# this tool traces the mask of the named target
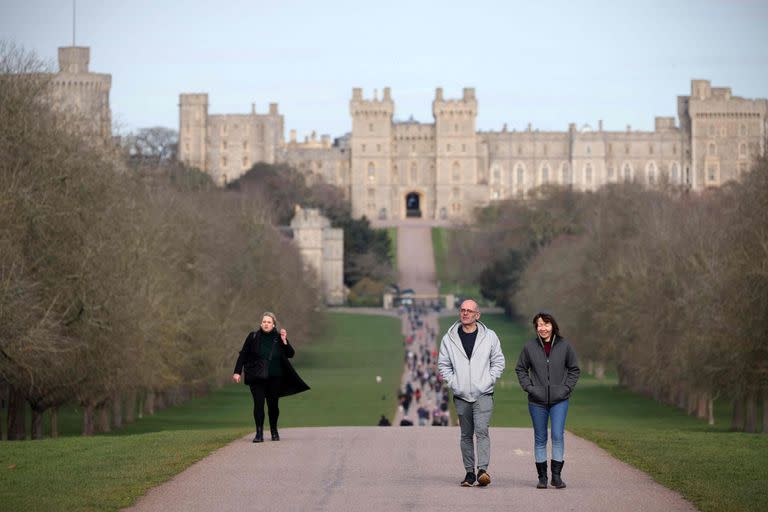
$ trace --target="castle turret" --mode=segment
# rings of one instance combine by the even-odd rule
[[[478,172],[477,157],[477,135],[476,131],[477,103],[474,88],[464,88],[461,100],[444,100],[442,88],[437,88],[433,105],[433,113],[435,121],[436,147],[437,197],[437,214],[439,218],[456,217],[469,213],[468,204],[482,202],[488,194],[485,177]]]
[[[208,111],[208,94],[202,93],[198,94],[180,94],[179,107],[179,145],[178,156],[179,160],[187,165],[203,170],[207,170],[206,138]]]
[[[392,125],[394,105],[388,87],[383,90],[382,99],[375,91],[373,99],[367,100],[363,98],[362,89],[355,87],[350,104],[350,114],[352,118],[352,129],[351,144],[352,150],[351,171],[352,212],[355,217],[367,216],[370,220],[386,215],[392,211],[391,198],[384,187],[376,186],[387,182],[391,166]]]

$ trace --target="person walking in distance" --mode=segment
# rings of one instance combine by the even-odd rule
[[[547,313],[537,313],[533,319],[536,337],[525,344],[520,354],[516,367],[516,373],[521,387],[528,395],[528,407],[534,430],[534,452],[538,478],[537,488],[547,488],[547,421],[551,421],[552,455],[551,466],[551,485],[559,490],[567,486],[560,476],[564,465],[564,431],[570,396],[576,386],[580,373],[576,353],[567,340],[560,335],[558,324],[552,315]]]
[[[299,376],[288,360],[295,355],[295,351],[289,342],[285,328],[278,331],[276,316],[271,312],[263,312],[260,330],[249,333],[238,356],[232,379],[236,383],[241,382],[241,372],[245,370],[244,384],[249,385],[254,404],[253,414],[257,432],[252,442],[257,443],[263,442],[264,404],[266,399],[272,441],[279,441],[280,437],[277,428],[279,413],[278,398],[306,391],[310,388]]]
[[[473,486],[476,481],[481,486],[487,486],[492,482],[487,470],[490,458],[489,424],[493,408],[493,395],[495,382],[504,373],[505,361],[498,335],[478,320],[481,314],[476,301],[466,300],[460,306],[459,320],[453,324],[442,338],[438,358],[438,369],[446,385],[453,391],[454,403],[460,426],[460,447],[466,474],[460,485],[467,487]],[[477,475],[475,471],[475,460],[474,437],[477,443]]]

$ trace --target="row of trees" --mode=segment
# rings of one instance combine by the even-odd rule
[[[651,190],[635,185],[607,186],[592,194],[560,189],[541,189],[539,197],[523,204],[505,203],[480,211],[480,228],[466,239],[454,237],[458,247],[479,247],[493,256],[477,273],[485,295],[503,305],[508,312],[530,318],[536,311],[549,310],[558,318],[565,335],[572,339],[588,369],[601,375],[606,366],[617,368],[621,385],[714,422],[714,400],[732,403],[732,429],[768,432],[768,209],[768,160],[762,159],[743,181],[695,195],[673,187]]]
[[[320,294],[312,278],[295,279],[304,269],[294,246],[272,224],[269,206],[248,196],[210,188],[204,175],[170,164],[161,167],[131,166],[110,145],[91,145],[69,132],[67,123],[49,109],[46,71],[35,56],[6,44],[0,46],[0,194],[0,395],[8,406],[8,439],[24,439],[26,406],[32,407],[32,438],[43,436],[43,413],[51,411],[52,435],[57,434],[56,411],[63,404],[77,404],[83,411],[83,434],[107,430],[132,420],[138,410],[151,414],[155,409],[206,391],[229,377],[234,358],[246,333],[257,325],[261,311],[275,310],[297,344],[308,339],[315,326]]]

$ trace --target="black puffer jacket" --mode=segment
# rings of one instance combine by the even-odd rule
[[[540,405],[552,405],[568,399],[576,385],[580,374],[580,370],[575,351],[565,338],[553,335],[552,344],[549,357],[547,357],[542,340],[538,338],[528,341],[524,346],[520,354],[516,367],[516,371],[521,388],[528,393],[529,402]]]

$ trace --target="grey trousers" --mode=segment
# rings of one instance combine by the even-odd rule
[[[473,436],[477,439],[477,469],[487,469],[490,457],[489,425],[493,409],[493,395],[484,395],[474,402],[468,402],[456,397],[454,399],[461,432],[460,445],[464,467],[469,472],[475,472],[475,454]]]

